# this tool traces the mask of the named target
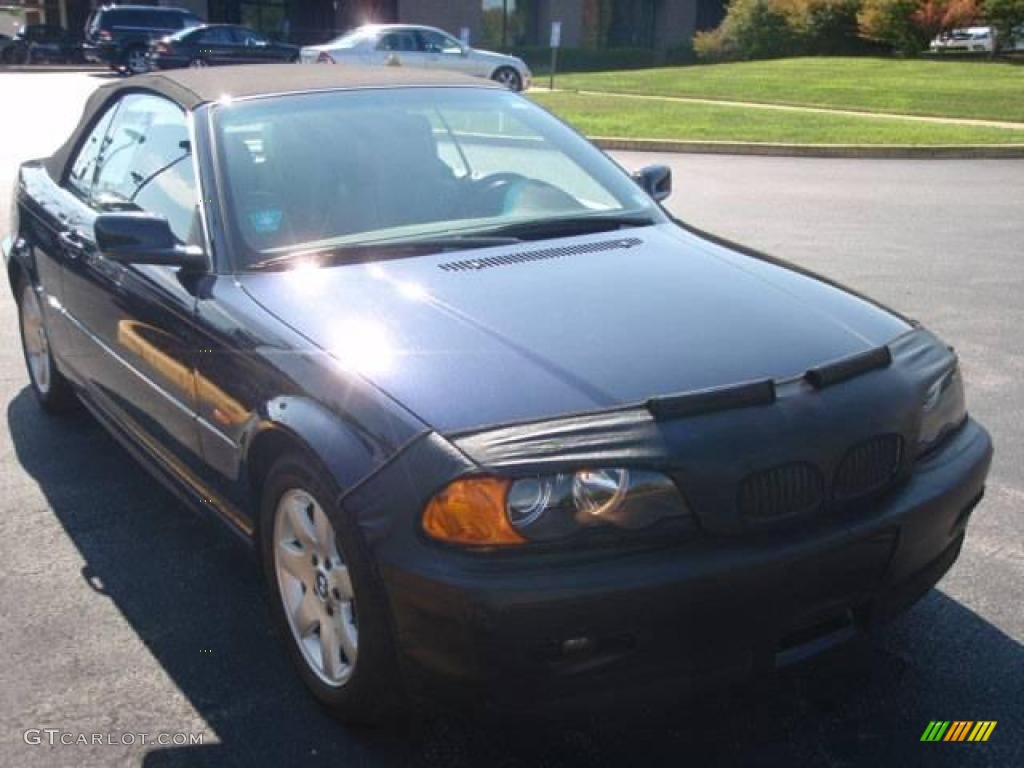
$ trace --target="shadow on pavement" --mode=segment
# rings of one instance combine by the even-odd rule
[[[1020,764],[1022,739],[1020,698],[1024,653],[1020,644],[936,589],[911,612],[872,640],[853,645],[798,672],[744,686],[727,704],[698,701],[685,706],[653,705],[646,711],[608,711],[571,720],[526,722],[476,721],[464,714],[448,714],[400,731],[349,729],[330,719],[306,693],[271,633],[254,557],[218,524],[191,513],[153,481],[88,415],[61,420],[44,417],[27,388],[8,404],[8,422],[19,462],[41,487],[50,506],[86,562],[82,577],[109,597],[221,743],[189,748],[156,748],[143,759],[146,767],[304,764],[470,766],[776,765],[781,764],[863,765],[875,760],[883,764]],[[999,720],[989,744],[921,744],[920,735],[930,719]],[[197,648],[213,647],[212,656],[199,655]]]

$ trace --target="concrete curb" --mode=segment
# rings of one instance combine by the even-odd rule
[[[831,145],[694,141],[663,139],[636,139],[612,137],[590,137],[593,143],[606,150],[707,154],[753,155],[786,157],[891,159],[1013,159],[1024,158],[1024,144],[968,145],[876,145],[838,144]]]

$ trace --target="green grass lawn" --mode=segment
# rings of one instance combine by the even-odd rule
[[[910,145],[1024,143],[1024,130],[948,125],[878,118],[781,111],[751,108],[639,99],[610,95],[595,96],[562,92],[538,92],[529,94],[532,98],[570,123],[587,136],[598,137],[655,138],[688,140],[836,144],[850,143]]]
[[[809,57],[762,61],[564,75],[556,77],[556,88],[774,103],[937,116],[981,118],[1024,122],[1024,66],[992,61],[912,60],[842,57]],[[542,77],[539,85],[547,85]]]

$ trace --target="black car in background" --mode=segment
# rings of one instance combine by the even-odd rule
[[[213,65],[267,63],[288,63],[298,61],[299,47],[282,43],[272,42],[256,31],[240,26],[218,24],[186,29],[166,37],[151,45],[149,53],[150,67],[158,69],[171,69],[189,66],[198,67]]]
[[[93,12],[86,24],[83,49],[86,60],[107,64],[114,70],[134,74],[148,71],[148,50],[152,42],[184,29],[202,25],[203,21],[189,10],[165,7],[119,5],[102,7]]]
[[[51,63],[72,63],[82,60],[81,39],[59,25],[41,24],[24,25],[10,42],[2,48],[2,64],[20,64],[46,62]]]

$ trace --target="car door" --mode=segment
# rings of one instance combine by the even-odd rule
[[[424,52],[425,60],[425,66],[430,69],[435,69],[460,72],[468,74],[474,74],[472,65],[461,43],[452,37],[437,30],[424,29],[416,31],[420,45]]]
[[[420,68],[424,68],[428,65],[426,53],[422,50],[420,42],[415,30],[409,29],[398,29],[383,34],[377,44],[372,59],[374,64]]]
[[[23,197],[20,224],[27,242],[31,244],[36,273],[42,292],[42,306],[46,314],[49,340],[65,374],[76,382],[82,378],[79,369],[81,360],[75,353],[73,336],[69,331],[66,315],[63,310],[65,266],[69,260],[77,258],[83,245],[77,235],[94,216],[77,190],[87,189],[95,168],[97,155],[101,152],[116,106],[100,114],[79,145],[61,184],[50,177],[45,168],[28,166],[22,169],[22,178],[27,194]]]
[[[63,262],[63,305],[74,334],[73,352],[88,398],[117,424],[169,464],[194,468],[201,464],[195,419],[194,344],[195,285],[176,268],[153,265],[123,265],[106,259],[94,244],[93,223],[100,212],[143,211],[166,217],[174,234],[183,242],[198,243],[203,241],[186,115],[177,105],[152,93],[130,93],[120,97],[90,171],[67,189],[81,200],[85,211],[74,227],[75,255]]]
[[[260,34],[242,27],[232,27],[231,31],[236,43],[240,63],[267,63],[280,61],[280,54],[268,40]]]
[[[219,65],[241,63],[243,48],[237,41],[232,29],[228,27],[216,26],[203,30],[198,37],[198,50],[196,57],[208,64]]]

